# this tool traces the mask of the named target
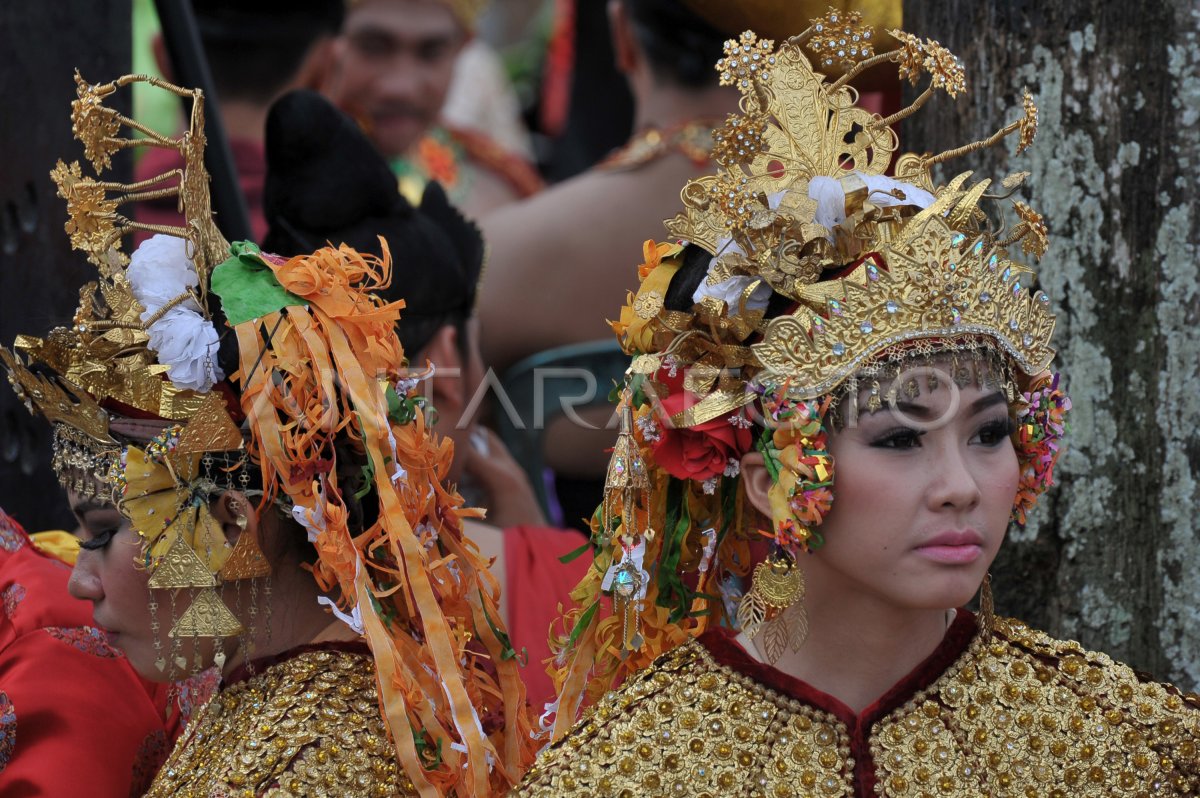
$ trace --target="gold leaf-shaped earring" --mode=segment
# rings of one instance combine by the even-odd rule
[[[767,606],[774,609],[782,610],[790,606],[803,596],[804,588],[803,574],[789,556],[775,556],[761,563],[756,567],[752,581],[752,591],[758,592]]]
[[[751,639],[763,633],[763,654],[769,664],[774,664],[789,645],[797,651],[808,635],[807,615],[801,604],[798,614],[793,608],[802,602],[805,590],[803,573],[789,554],[778,552],[755,567],[750,589],[739,604],[737,615],[739,624],[744,634]]]

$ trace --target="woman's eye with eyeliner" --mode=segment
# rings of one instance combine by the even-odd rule
[[[94,534],[87,540],[80,543],[81,548],[91,551],[96,551],[105,549],[109,544],[117,533],[117,529],[108,529]]]
[[[920,437],[925,433],[908,428],[898,428],[887,432],[875,439],[871,445],[877,448],[909,449],[920,447]]]
[[[998,445],[1008,440],[1014,430],[1013,421],[1007,419],[993,421],[985,424],[976,435],[981,444],[989,446],[993,446]]]

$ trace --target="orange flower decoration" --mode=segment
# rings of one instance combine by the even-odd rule
[[[673,257],[682,252],[683,246],[677,243],[666,242],[656,243],[653,239],[645,240],[643,245],[644,261],[638,268],[639,281],[643,281],[655,269],[660,265],[664,257]]]
[[[458,180],[458,166],[453,149],[432,137],[428,136],[421,140],[418,146],[418,159],[430,180],[436,180],[448,189],[454,186]]]

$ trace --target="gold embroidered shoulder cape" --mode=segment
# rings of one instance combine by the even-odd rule
[[[526,796],[760,796],[773,798],[857,796],[1046,796],[1066,798],[1125,796],[1192,796],[1200,794],[1197,738],[1200,733],[1200,697],[1140,679],[1131,669],[1075,643],[1057,641],[1014,620],[997,619],[990,639],[979,632],[973,615],[962,610],[938,650],[873,705],[857,715],[835,699],[751,659],[725,630],[715,629],[666,654],[616,692],[607,694],[565,739],[544,751],[515,794]]]
[[[221,690],[195,717],[156,778],[146,798],[209,798],[213,796],[234,796],[371,798],[414,794],[398,767],[379,711],[373,661],[365,645],[359,650],[318,649],[299,652]]]

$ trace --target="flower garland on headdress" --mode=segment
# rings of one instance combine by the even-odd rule
[[[1067,430],[1066,414],[1071,408],[1071,401],[1060,386],[1061,374],[1045,374],[1035,381],[1029,391],[1023,392],[1016,414],[1016,430],[1013,435],[1014,446],[1017,450],[1021,473],[1017,496],[1013,510],[1013,518],[1020,525],[1025,525],[1028,511],[1033,508],[1039,496],[1053,484],[1053,471],[1059,456],[1062,440]]]

